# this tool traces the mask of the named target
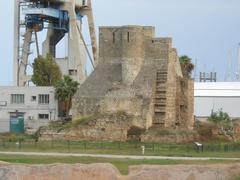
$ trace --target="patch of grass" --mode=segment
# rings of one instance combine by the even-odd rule
[[[100,115],[99,116],[95,115],[90,115],[92,116],[81,117],[83,118],[76,119],[71,122],[64,123],[60,121],[58,122],[51,122],[49,126],[44,129],[47,129],[52,130],[58,132],[59,134],[59,132],[73,128],[75,128],[81,125],[86,125],[90,122],[97,119]]]
[[[240,176],[235,176],[230,179],[231,180],[240,180]]]
[[[3,133],[5,134],[0,134],[1,139],[3,139],[8,142],[15,142],[27,140],[30,140],[34,137],[31,135],[22,134],[8,133]]]
[[[61,121],[54,121],[56,122],[52,122],[48,125],[50,126],[44,127],[43,126],[42,131],[49,130],[59,132],[63,131],[63,130],[71,128],[71,124],[73,123],[70,122],[64,123]]]
[[[71,123],[71,127],[76,127],[80,125],[86,125],[90,122],[95,120],[101,116],[99,115],[90,115],[92,116],[88,116],[73,120],[72,125]]]
[[[76,128],[80,126],[88,125],[89,123],[94,121],[100,118],[104,118],[113,119],[122,120],[122,121],[126,120],[126,121],[133,117],[129,115],[125,112],[123,111],[119,111],[115,113],[104,114],[98,113],[88,116],[74,119],[73,121],[68,123],[64,124],[61,122],[53,122],[47,127],[51,130],[55,130],[53,131],[59,132],[73,128]]]
[[[0,140],[0,151],[13,151],[36,152],[56,152],[69,153],[67,152],[76,153],[104,154],[127,155],[141,155],[141,146],[144,145],[145,147],[145,155],[150,156],[150,155],[161,156],[167,156],[194,157],[240,157],[240,143],[228,144],[204,144],[204,152],[198,152],[193,144],[164,144],[150,143],[128,142],[101,142],[79,141],[42,141],[36,142],[33,140],[25,140],[19,145],[16,144],[16,142],[9,142]]]
[[[102,163],[110,163],[117,167],[122,174],[128,174],[128,170],[129,166],[136,165],[174,165],[183,164],[188,165],[197,164],[201,165],[210,164],[220,164],[235,163],[239,163],[239,161],[222,161],[218,160],[200,161],[194,161],[172,160],[138,160],[124,159],[104,158],[82,157],[57,157],[51,156],[53,157],[35,156],[17,156],[13,155],[9,156],[4,155],[4,156],[0,155],[0,161],[3,161],[11,163],[15,163],[34,164],[52,164],[59,163],[74,164],[79,163],[83,164]]]

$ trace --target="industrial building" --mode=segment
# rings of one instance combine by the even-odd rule
[[[0,87],[0,132],[8,132],[23,131],[28,128],[35,129],[50,122],[58,119],[58,101],[54,98],[54,87],[27,87],[31,83],[32,71],[32,63],[34,58],[41,56],[46,57],[48,53],[53,56],[61,71],[62,75],[68,75],[81,84],[84,82],[87,76],[86,69],[87,60],[90,59],[93,68],[97,62],[98,51],[92,9],[91,0],[77,0],[73,1],[67,0],[14,0],[14,26],[16,28],[14,32],[13,63],[13,87]],[[84,25],[81,18],[87,17],[88,22],[87,26],[89,31],[91,42],[92,51],[89,50],[82,34],[82,29]],[[67,41],[65,45],[67,48],[67,53],[66,57],[60,58],[57,57],[57,45],[65,38]],[[42,42],[38,35],[46,32],[46,37]],[[30,57],[32,53],[34,57]],[[19,130],[17,127],[19,124]]]
[[[14,132],[19,120],[23,118],[24,124],[23,129],[38,129],[38,127],[46,125],[50,122],[58,119],[58,102],[55,98],[54,89],[53,87],[14,87],[0,86],[0,132]],[[23,127],[18,127],[21,128]]]
[[[200,120],[205,120],[210,116],[212,112],[215,112],[221,110],[228,113],[231,118],[236,119],[240,119],[240,109],[239,111],[240,103],[240,82],[217,82],[201,83],[197,82],[195,83],[194,92],[194,108],[195,116]]]

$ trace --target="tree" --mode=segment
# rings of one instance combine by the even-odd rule
[[[57,83],[56,82],[60,80],[62,76],[59,66],[56,63],[51,55],[47,55],[47,56],[48,57],[44,58],[41,56],[40,56],[34,60],[33,67],[33,72],[32,81],[35,85],[40,86],[53,86]]]
[[[72,98],[77,91],[78,89],[79,84],[78,82],[73,80],[70,76],[64,76],[62,80],[58,81],[55,86],[55,95],[58,100],[64,104],[64,110],[65,114],[68,118],[69,115],[69,112],[71,108],[72,104]]]
[[[194,70],[194,66],[191,62],[191,58],[187,57],[189,56],[183,55],[185,56],[181,56],[179,59],[181,66],[182,72],[184,77],[189,78],[191,78],[192,71]]]

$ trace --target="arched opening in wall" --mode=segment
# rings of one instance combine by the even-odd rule
[[[113,37],[113,43],[115,43],[115,33],[114,31],[112,35]]]
[[[128,32],[127,35],[127,41],[130,42],[130,32]]]
[[[55,55],[57,59],[63,59],[68,57],[68,34],[65,34],[65,35],[61,40],[56,46],[56,53]]]

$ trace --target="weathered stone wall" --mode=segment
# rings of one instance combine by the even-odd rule
[[[155,60],[159,60],[166,63],[169,58],[169,51],[172,47],[172,39],[170,38],[160,38],[150,37],[152,38],[148,39],[145,45],[146,49],[145,55],[145,59],[149,60],[147,61]],[[159,66],[162,63],[158,63]]]
[[[126,27],[106,27],[108,28],[102,27],[100,29],[100,62],[108,62],[115,63],[120,61],[122,65],[122,83],[130,86],[138,74],[144,61],[145,47],[145,42],[146,36],[152,37],[154,27],[129,26]]]
[[[187,97],[187,117],[185,119],[186,126],[184,127],[187,127],[189,129],[193,129],[194,125],[194,95],[193,97],[194,91],[194,80],[188,80]]]
[[[178,77],[176,82],[177,88],[177,92],[176,111],[177,127],[184,129],[192,130],[194,125],[194,110],[193,112],[194,106],[194,101],[193,97],[194,89],[194,84],[193,80],[180,77]]]
[[[88,78],[81,86],[81,87],[77,92],[74,99],[73,100],[73,106],[72,110],[74,117],[82,117],[90,115],[99,112],[100,104],[99,106],[100,101],[104,98],[106,94],[114,88],[114,84],[120,83],[122,79],[121,74],[122,74],[121,69],[121,65],[120,63],[116,64],[104,63],[105,64],[100,64],[96,67],[94,71]]]
[[[73,128],[69,129],[62,130],[60,133],[58,129],[46,129],[41,132],[41,136],[40,139],[41,141],[56,140],[76,140],[99,141],[120,141],[125,142],[128,138],[128,132],[131,127],[142,127],[141,120],[141,116],[135,116],[124,113],[126,112],[122,112],[118,111],[120,112],[109,114],[102,114],[97,116],[99,117],[87,117],[90,119],[89,122],[85,122],[82,124],[80,124]]]
[[[172,130],[168,132],[164,132],[164,130],[151,129],[141,135],[141,142],[145,142],[150,143],[150,142],[157,143],[191,143],[195,141],[199,141],[200,139],[199,135],[195,132],[186,131],[180,130]]]
[[[172,46],[172,38],[154,38],[154,27],[130,26],[123,26],[121,27],[100,27],[100,40],[99,63],[94,71],[80,88],[73,101],[73,116],[78,118],[98,113],[116,113],[119,111],[123,111],[132,116],[136,117],[137,121],[132,122],[135,126],[146,129],[150,128],[153,124],[156,111],[155,104],[157,73],[160,71],[167,72],[166,89],[166,100],[165,119],[163,127],[168,128],[186,127],[191,129],[193,113],[193,109],[187,109],[192,105],[193,95],[193,91],[191,84],[187,82],[187,86],[183,87],[181,83],[182,75],[181,68],[178,59],[177,51]]]
[[[148,61],[145,58],[145,54],[147,46],[145,45],[152,43],[151,39],[154,33],[154,27],[129,26],[131,27],[100,27],[100,53],[99,64],[95,70],[81,87],[74,99],[73,106],[73,113],[75,117],[87,116],[96,112],[110,112],[125,111],[130,114],[137,115],[141,115],[143,120],[139,122],[139,126],[147,128],[151,125],[151,117],[153,115],[149,112],[152,94],[152,86],[154,82],[155,64],[159,64],[161,67],[161,60],[160,63],[152,59]],[[148,124],[145,117],[148,116]]]
[[[173,128],[177,125],[175,125],[176,119],[176,109],[177,111],[176,104],[176,98],[177,94],[176,77],[177,79],[176,70],[176,60],[178,59],[176,54],[176,50],[172,49],[169,49],[169,56],[168,71],[167,88],[167,92],[166,96],[167,100],[166,113],[166,119],[165,128]]]

